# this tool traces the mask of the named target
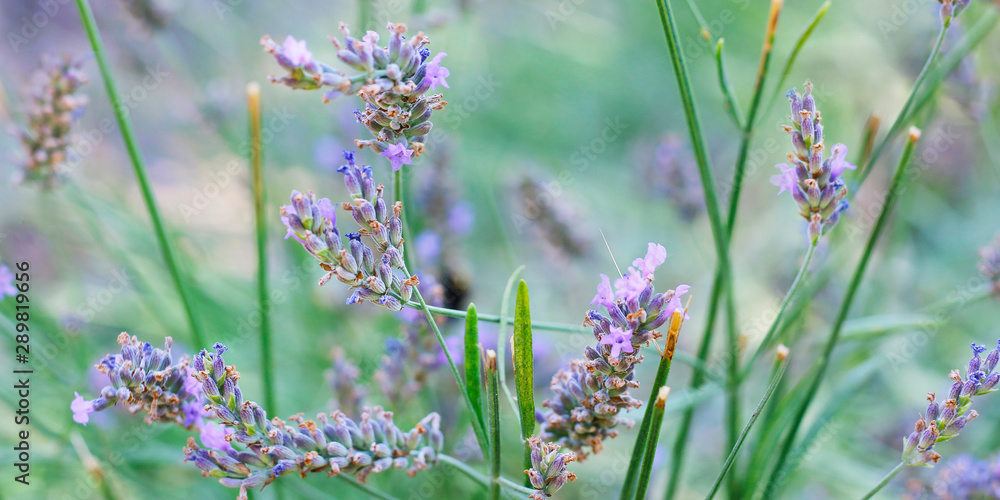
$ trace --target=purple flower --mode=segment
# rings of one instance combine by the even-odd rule
[[[794,169],[787,164],[783,163],[775,166],[780,169],[782,173],[774,175],[770,179],[770,183],[780,188],[778,195],[786,191],[793,191],[796,187],[798,180]]]
[[[416,237],[415,242],[417,254],[427,262],[436,262],[440,254],[441,246],[441,239],[438,234],[431,230],[424,230]]]
[[[13,297],[17,295],[18,291],[14,284],[14,279],[15,277],[11,270],[5,265],[0,265],[0,300],[3,300],[4,296],[9,296]]]
[[[306,40],[297,41],[290,35],[288,35],[281,48],[283,54],[293,66],[300,68],[308,64],[312,61],[312,54],[306,49]]]
[[[831,166],[831,177],[834,178],[840,177],[845,169],[856,170],[856,166],[846,161],[846,157],[848,149],[844,144],[839,143],[834,145],[831,151],[830,168]]]
[[[684,308],[679,298],[687,293],[690,289],[689,285],[682,284],[677,286],[675,290],[675,294],[667,303],[662,314],[669,316],[678,311],[682,311]],[[685,313],[684,319],[688,319],[688,317]]]
[[[448,226],[451,231],[458,234],[467,234],[472,228],[475,222],[475,214],[473,206],[469,203],[464,201],[459,201],[450,210],[448,216]]]
[[[628,300],[639,295],[645,288],[648,282],[638,271],[630,266],[629,272],[620,278],[615,280],[615,295],[619,298]]]
[[[644,279],[650,279],[657,267],[665,262],[667,255],[665,248],[661,245],[651,242],[648,245],[647,255],[643,258],[638,258],[633,262],[633,266],[640,270]]]
[[[215,422],[211,422],[201,428],[200,439],[203,445],[207,447],[222,451],[227,451],[232,450],[230,443],[225,439],[225,435],[234,434],[234,429]]]
[[[600,339],[599,343],[605,345],[611,345],[611,351],[610,358],[617,359],[622,351],[629,353],[633,352],[634,348],[631,342],[631,331],[627,332],[616,326],[612,326],[609,334]]]
[[[446,88],[450,88],[445,78],[451,75],[447,68],[440,66],[440,60],[448,54],[444,52],[440,52],[431,61],[426,64],[425,77],[428,81],[430,86],[430,90],[434,90],[437,86],[439,84]]]
[[[383,151],[380,154],[390,160],[393,171],[399,171],[403,164],[413,165],[413,162],[411,158],[415,151],[406,148],[404,145],[398,144],[391,144]]]
[[[73,420],[78,423],[85,425],[89,422],[89,415],[95,412],[93,401],[87,401],[83,399],[83,397],[76,392],[74,392],[75,398],[71,403],[70,407],[73,412]]]
[[[601,281],[597,288],[597,294],[590,303],[591,305],[595,304],[602,305],[610,309],[614,306],[614,293],[611,288],[609,277],[607,275],[601,274]]]

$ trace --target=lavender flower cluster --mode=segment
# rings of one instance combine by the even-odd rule
[[[76,94],[80,87],[89,81],[82,71],[82,61],[68,57],[49,57],[43,58],[42,67],[33,74],[30,86],[30,102],[24,111],[28,120],[27,129],[18,132],[25,156],[21,170],[14,179],[18,182],[28,181],[37,182],[46,187],[54,187],[64,167],[71,138],[72,124],[82,113],[87,102],[87,96]]]
[[[1000,461],[995,457],[988,460],[978,460],[970,456],[960,456],[951,460],[948,464],[941,468],[936,478],[929,484],[924,484],[918,481],[911,481],[907,483],[907,492],[901,497],[905,500],[948,500],[971,499],[991,499],[1000,498]]]
[[[400,278],[394,270],[405,271],[401,216],[402,204],[397,202],[390,208],[382,195],[384,186],[375,184],[370,166],[358,166],[352,152],[344,152],[347,163],[337,170],[345,175],[345,184],[353,200],[342,204],[343,210],[350,212],[361,231],[347,234],[350,243],[344,248],[336,222],[334,205],[326,197],[317,201],[313,193],[292,192],[290,204],[280,207],[281,219],[287,229],[286,238],[293,237],[320,262],[320,267],[328,272],[320,281],[321,286],[334,277],[354,291],[346,303],[351,304],[369,301],[398,312],[410,298],[419,281],[416,276]],[[369,246],[362,242],[363,237],[371,240]]]
[[[439,64],[446,53],[439,53],[430,59],[429,38],[421,32],[408,40],[404,37],[406,25],[388,23],[389,37],[388,46],[379,46],[379,34],[370,30],[359,40],[352,37],[346,25],[341,22],[342,42],[330,37],[337,50],[337,56],[344,64],[362,73],[350,76],[314,59],[306,47],[305,41],[297,41],[290,35],[281,46],[265,35],[261,40],[261,44],[289,74],[279,78],[271,77],[272,82],[281,83],[296,89],[312,89],[331,88],[324,95],[325,102],[347,94],[357,94],[365,104],[364,110],[356,111],[357,120],[369,129],[375,139],[354,141],[360,147],[368,147],[390,159],[393,169],[398,170],[404,164],[413,164],[412,158],[424,152],[424,142],[433,125],[430,119],[433,111],[441,109],[447,104],[441,94],[427,94],[439,85],[449,88],[446,79],[451,73]]]
[[[147,342],[141,342],[135,337],[122,332],[117,339],[122,348],[120,354],[109,354],[96,366],[97,370],[108,376],[110,383],[101,390],[98,398],[87,401],[77,393],[71,405],[74,421],[86,425],[92,413],[103,410],[120,403],[133,414],[143,409],[146,413],[145,422],[176,423],[187,428],[203,426],[203,396],[200,384],[193,375],[193,370],[189,367],[190,361],[186,355],[178,362],[174,364],[170,351],[173,339],[166,337],[164,349],[154,348]]]
[[[569,463],[576,460],[576,455],[572,452],[559,453],[561,448],[558,444],[544,442],[535,435],[526,439],[531,450],[530,457],[532,468],[525,470],[531,485],[537,491],[529,496],[533,500],[542,500],[553,495],[567,483],[576,480],[576,475],[566,470]]]
[[[915,430],[905,437],[901,460],[908,466],[922,466],[937,462],[941,457],[934,449],[935,444],[956,437],[968,422],[978,417],[978,413],[970,408],[973,398],[996,391],[1000,378],[1000,372],[995,371],[1000,357],[1000,340],[998,340],[997,347],[989,352],[985,360],[980,356],[987,350],[985,346],[972,345],[973,355],[966,368],[966,376],[964,380],[958,370],[953,370],[949,376],[954,382],[949,392],[948,399],[942,404],[938,403],[934,393],[927,394],[929,403],[926,412],[915,424]]]
[[[195,376],[201,383],[208,402],[206,408],[216,416],[223,426],[221,432],[210,427],[211,433],[202,436],[202,447],[191,437],[184,451],[186,461],[192,461],[206,477],[217,477],[223,485],[240,489],[239,498],[245,500],[247,490],[264,487],[283,475],[325,472],[330,476],[342,473],[350,474],[364,482],[368,475],[393,468],[406,469],[408,476],[435,464],[443,443],[439,414],[431,413],[409,431],[403,432],[393,422],[393,414],[378,407],[363,409],[359,422],[338,411],[317,415],[316,421],[303,419],[301,414],[290,417],[288,423],[277,418],[268,420],[265,410],[254,401],[244,400],[238,381],[240,376],[234,365],[226,365],[222,355],[228,348],[217,342],[212,353],[204,350],[194,358]]]
[[[585,446],[597,453],[603,449],[602,439],[618,436],[615,427],[622,423],[631,426],[631,421],[618,417],[619,412],[637,408],[643,404],[628,393],[639,385],[634,379],[634,369],[643,358],[638,349],[661,337],[657,329],[671,320],[666,349],[672,352],[683,311],[680,299],[691,287],[680,284],[676,289],[657,294],[653,285],[655,269],[665,261],[666,251],[662,245],[649,243],[646,256],[635,260],[625,275],[615,281],[613,291],[608,276],[602,275],[597,294],[591,303],[606,307],[607,317],[595,309],[588,312],[585,324],[592,326],[597,344],[586,348],[585,359],[571,360],[568,366],[558,371],[552,379],[551,386],[554,396],[542,403],[547,408],[539,435],[542,440],[555,442],[574,451],[581,460],[586,457]]]
[[[814,241],[837,223],[841,213],[849,207],[847,199],[848,190],[841,176],[845,169],[855,169],[855,166],[846,161],[847,147],[839,143],[833,146],[830,157],[824,159],[823,129],[820,112],[816,106],[811,83],[805,82],[805,94],[799,95],[794,88],[787,93],[790,102],[792,126],[782,127],[791,137],[794,152],[787,155],[790,164],[775,165],[782,171],[771,178],[771,183],[779,187],[779,194],[788,190],[799,208],[799,214],[809,222],[808,230],[809,238]]]

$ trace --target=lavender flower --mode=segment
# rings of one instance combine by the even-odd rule
[[[959,10],[967,6],[970,2],[970,0],[938,0],[941,5],[939,13],[942,23],[948,23],[956,14]]]
[[[389,36],[388,47],[378,46],[380,35],[370,30],[359,40],[353,37],[344,23],[339,26],[343,36],[342,42],[332,37],[330,39],[337,49],[337,56],[344,64],[361,73],[350,76],[323,63],[315,61],[305,47],[305,42],[297,42],[290,35],[281,46],[265,35],[261,40],[261,44],[289,74],[279,78],[271,76],[271,81],[281,83],[296,89],[313,89],[330,88],[324,95],[324,102],[348,94],[356,94],[365,102],[365,108],[356,112],[359,123],[365,124],[375,139],[354,141],[360,147],[369,147],[390,159],[393,169],[399,169],[402,164],[412,164],[412,158],[420,155],[424,149],[424,142],[433,125],[430,118],[434,110],[442,109],[447,104],[440,94],[426,94],[440,86],[450,88],[445,80],[451,73],[439,64],[446,53],[440,53],[429,60],[428,37],[421,32],[407,40],[403,35],[406,31],[406,25],[388,23]]]
[[[978,266],[979,270],[983,277],[990,281],[993,285],[993,290],[995,294],[1000,295],[1000,233],[998,233],[992,242],[979,251],[980,261]],[[2,283],[3,279],[0,279],[0,283]]]
[[[922,484],[917,481],[912,481],[907,484],[907,493],[902,497],[906,500],[943,500],[1000,498],[1000,461],[996,458],[988,460],[979,460],[967,455],[954,458],[948,464],[941,468],[936,478],[929,484]]]
[[[704,196],[695,163],[690,151],[680,137],[675,134],[670,134],[663,138],[656,147],[651,159],[643,158],[637,163],[646,165],[640,175],[640,181],[644,189],[650,189],[656,194],[665,198],[677,209],[682,220],[690,223],[704,208]]]
[[[338,411],[318,415],[316,421],[303,419],[301,414],[290,417],[288,423],[277,418],[269,420],[264,409],[254,401],[244,400],[238,381],[240,376],[234,365],[226,366],[222,354],[228,349],[217,343],[213,354],[203,350],[194,360],[195,375],[202,384],[209,402],[207,406],[232,433],[224,436],[228,449],[212,436],[200,446],[190,437],[184,451],[186,461],[192,461],[202,472],[203,476],[218,478],[223,485],[240,489],[239,498],[246,498],[246,490],[264,487],[282,475],[325,472],[329,475],[345,473],[355,476],[363,482],[368,475],[392,468],[405,469],[410,476],[436,463],[437,455],[443,445],[443,436],[439,429],[440,418],[435,412],[428,415],[410,431],[404,432],[394,425],[391,413],[379,407],[363,410],[359,422]]]
[[[985,359],[980,355],[986,351],[986,347],[972,343],[973,355],[966,368],[966,379],[962,378],[959,370],[953,370],[949,376],[954,382],[944,403],[937,403],[935,393],[927,394],[929,403],[926,411],[915,424],[915,430],[903,440],[902,461],[909,466],[929,466],[939,460],[941,456],[934,449],[935,444],[956,437],[968,422],[976,418],[979,414],[970,408],[973,398],[996,391],[1000,376],[1000,372],[995,371],[1000,357],[1000,340],[996,348],[990,351]]]
[[[25,110],[28,121],[27,129],[20,131],[18,135],[24,149],[25,156],[21,171],[15,177],[16,182],[26,181],[37,182],[45,187],[53,187],[64,169],[70,142],[73,122],[82,113],[87,102],[87,96],[76,94],[79,88],[88,82],[81,69],[83,60],[75,60],[67,56],[62,58],[46,57],[42,59],[42,67],[32,75],[29,102]]]
[[[550,497],[568,482],[576,481],[576,475],[566,470],[568,464],[576,459],[575,453],[571,452],[559,453],[560,448],[559,444],[542,442],[536,435],[527,439],[531,452],[530,457],[532,468],[525,471],[529,478],[532,487],[538,491],[530,496],[533,500],[541,500],[546,497]]]
[[[331,353],[332,361],[332,366],[326,373],[326,378],[335,395],[333,406],[348,414],[357,414],[361,409],[366,395],[365,391],[359,384],[360,369],[346,358],[344,351],[341,347],[335,347]]]
[[[5,296],[15,297],[18,293],[18,289],[14,286],[15,277],[14,273],[5,265],[0,265],[0,301],[2,301]]]
[[[411,158],[415,152],[408,149],[404,146],[399,144],[391,144],[379,153],[383,156],[389,159],[391,164],[391,168],[395,171],[400,170],[403,164],[413,165],[413,162]]]
[[[805,94],[799,95],[794,88],[787,93],[791,106],[791,118],[793,126],[784,126],[784,130],[790,134],[795,152],[787,154],[790,164],[775,165],[782,173],[771,177],[771,183],[779,187],[779,194],[788,190],[799,208],[799,214],[809,222],[808,234],[811,240],[815,240],[835,225],[843,211],[849,207],[847,199],[848,190],[841,176],[845,169],[855,169],[855,166],[846,161],[847,147],[839,143],[833,146],[830,158],[823,159],[823,129],[820,112],[816,109],[811,82],[805,82]]]
[[[346,303],[351,304],[367,301],[398,311],[410,299],[413,289],[419,282],[416,276],[402,278],[396,274],[396,270],[404,271],[402,227],[402,204],[398,201],[390,210],[382,195],[383,186],[375,184],[370,167],[357,165],[352,152],[344,152],[348,163],[337,170],[345,175],[345,183],[353,199],[341,205],[344,210],[350,212],[361,231],[347,234],[349,242],[345,248],[336,225],[336,217],[332,203],[326,197],[318,201],[313,193],[292,192],[290,205],[281,206],[281,219],[287,229],[288,236],[292,236],[320,262],[320,267],[328,272],[320,281],[321,286],[334,277],[350,287],[353,292]],[[362,237],[369,241],[368,245],[362,242]]]
[[[173,423],[189,428],[203,426],[203,397],[199,383],[193,378],[187,355],[175,364],[169,351],[173,340],[167,336],[164,349],[153,348],[151,344],[139,342],[136,337],[123,333],[117,339],[121,347],[121,354],[108,354],[95,368],[109,377],[110,384],[101,389],[99,398],[87,401],[77,393],[71,405],[74,421],[86,425],[90,414],[113,406],[119,402],[131,412],[146,411],[146,423],[158,422]]]
[[[656,295],[653,284],[655,268],[664,262],[667,254],[662,246],[650,242],[645,258],[636,259],[626,275],[617,281],[614,291],[607,276],[602,275],[597,294],[592,303],[607,308],[607,317],[595,310],[588,311],[585,323],[592,326],[597,344],[585,350],[585,359],[573,360],[552,378],[551,388],[555,395],[542,404],[549,409],[544,414],[539,438],[570,448],[581,459],[585,458],[584,447],[589,447],[595,454],[603,450],[602,439],[617,436],[616,426],[621,423],[631,426],[631,421],[617,417],[618,412],[640,407],[642,403],[629,394],[629,389],[639,387],[634,378],[634,367],[644,359],[638,349],[663,336],[656,329],[668,322],[667,352],[672,353],[684,314],[679,298],[690,289],[686,284]]]
[[[513,219],[516,229],[520,232],[525,226],[535,234],[535,240],[545,243],[542,247],[551,258],[562,260],[583,256],[587,252],[589,243],[577,228],[583,226],[572,216],[579,210],[562,200],[557,203],[543,183],[534,178],[526,176],[521,181],[516,193],[515,205],[523,207],[523,215],[515,213]]]

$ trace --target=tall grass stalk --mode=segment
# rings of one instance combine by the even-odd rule
[[[176,260],[150,183],[147,176],[145,164],[132,127],[128,112],[128,108],[121,100],[122,95],[119,91],[112,75],[98,27],[88,0],[76,0],[84,30],[87,34],[102,76],[108,96],[116,118],[148,213],[152,222],[160,250],[181,301],[187,317],[193,343],[200,348],[206,346],[203,336],[194,313],[193,305],[186,291],[181,271]]]
[[[274,387],[275,380],[272,338],[271,310],[269,296],[267,236],[267,223],[270,219],[265,215],[266,193],[263,175],[263,157],[261,131],[260,85],[253,81],[247,87],[247,97],[250,125],[250,161],[252,170],[255,219],[256,247],[258,264],[257,275],[258,309],[261,317],[260,340],[265,405],[272,413],[279,414]]]

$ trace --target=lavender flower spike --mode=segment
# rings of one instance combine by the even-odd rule
[[[89,420],[89,415],[120,403],[132,413],[145,410],[147,423],[157,422],[174,423],[189,428],[203,426],[203,396],[200,384],[194,379],[188,357],[184,356],[179,362],[174,363],[170,353],[172,338],[166,337],[164,349],[153,348],[150,344],[141,342],[123,332],[118,338],[121,349],[121,354],[109,354],[96,366],[97,370],[108,376],[110,383],[102,389],[98,398],[88,401],[77,393],[70,407],[74,414],[74,421],[85,425]]]
[[[845,169],[855,169],[855,166],[846,161],[847,147],[839,143],[833,146],[830,157],[823,159],[824,139],[820,112],[815,105],[811,82],[805,82],[805,94],[799,95],[794,88],[787,93],[790,102],[792,126],[784,126],[784,130],[790,134],[794,152],[787,155],[790,163],[775,165],[782,172],[771,177],[771,183],[779,188],[779,195],[788,190],[799,208],[799,214],[809,222],[808,233],[811,240],[815,240],[834,226],[839,219],[840,214],[849,207],[847,199],[848,190],[841,176]]]
[[[607,317],[596,310],[588,311],[585,323],[593,327],[596,345],[586,347],[584,359],[573,360],[553,377],[551,386],[554,396],[543,403],[546,408],[539,438],[573,450],[582,461],[586,456],[585,447],[598,454],[603,448],[602,440],[617,436],[616,426],[623,423],[630,426],[631,421],[617,417],[618,412],[640,407],[642,403],[629,395],[629,389],[639,387],[634,378],[634,367],[644,359],[638,349],[663,336],[656,329],[669,322],[668,345],[672,345],[685,315],[679,298],[691,288],[683,284],[672,290],[657,294],[652,283],[656,267],[664,262],[666,255],[664,247],[650,242],[645,258],[635,259],[628,273],[616,282],[614,291],[607,276],[603,275],[592,303],[607,309]]]
[[[32,75],[29,99],[25,111],[28,121],[26,130],[19,131],[18,135],[24,149],[25,158],[15,178],[16,182],[26,181],[39,183],[46,188],[54,187],[63,173],[72,150],[70,146],[73,122],[82,114],[87,102],[87,96],[77,94],[78,89],[89,81],[81,70],[82,60],[68,57],[49,57],[43,58],[42,67]]]
[[[559,453],[560,448],[559,444],[542,442],[538,437],[532,436],[527,439],[531,452],[531,460],[532,468],[525,470],[532,487],[537,491],[529,496],[533,500],[542,500],[553,495],[565,484],[576,480],[576,475],[566,470],[569,463],[576,460],[576,455],[572,452]]]
[[[318,415],[316,420],[305,420],[301,414],[290,417],[288,423],[277,418],[268,419],[266,411],[254,401],[245,400],[238,384],[240,374],[233,365],[226,366],[221,354],[227,349],[218,343],[215,354],[203,350],[196,358],[197,377],[205,387],[208,400],[207,408],[215,414],[228,431],[221,436],[203,433],[200,447],[192,436],[184,449],[185,459],[199,468],[204,476],[218,478],[224,486],[240,489],[239,498],[246,498],[246,490],[264,487],[283,475],[324,472],[328,475],[349,474],[364,482],[368,475],[392,468],[406,469],[408,476],[435,464],[443,444],[443,436],[439,429],[440,417],[435,412],[428,415],[411,430],[404,432],[393,423],[392,413],[377,407],[364,409],[358,422],[338,411]]]
[[[414,288],[419,282],[416,276],[401,276],[396,272],[404,269],[404,242],[402,236],[402,202],[397,202],[390,208],[383,197],[383,186],[374,184],[371,167],[356,164],[353,152],[344,152],[347,163],[337,170],[345,175],[345,184],[353,200],[341,204],[342,209],[350,212],[360,231],[347,234],[348,244],[344,245],[336,225],[334,206],[328,199],[317,200],[313,193],[292,192],[290,205],[281,206],[281,219],[292,236],[319,261],[321,268],[328,272],[320,281],[321,286],[334,277],[351,288],[353,293],[346,303],[353,304],[368,301],[398,312],[410,299]]]
[[[380,35],[370,30],[360,40],[353,37],[345,24],[340,25],[342,39],[329,38],[337,50],[337,59],[358,73],[350,75],[314,60],[303,42],[290,37],[281,46],[265,35],[260,43],[289,74],[281,78],[271,77],[271,81],[297,89],[327,89],[323,96],[324,102],[354,93],[365,103],[364,109],[357,111],[358,121],[370,131],[373,139],[354,141],[358,147],[368,147],[390,159],[395,170],[402,164],[412,164],[410,159],[423,153],[425,140],[433,125],[430,119],[433,111],[442,109],[446,104],[441,94],[427,94],[440,86],[449,88],[446,78],[450,75],[449,70],[441,65],[442,52],[430,59],[429,38],[421,32],[408,39],[402,35],[408,30],[404,24],[388,23],[388,46],[379,46]]]
[[[956,437],[967,424],[978,416],[977,412],[970,408],[974,397],[997,391],[1000,380],[1000,373],[995,370],[1000,359],[1000,340],[997,341],[997,348],[990,350],[985,359],[981,355],[986,351],[986,347],[972,344],[973,355],[967,366],[965,380],[958,370],[953,370],[949,376],[953,381],[948,397],[943,404],[937,402],[936,395],[932,393],[928,394],[929,403],[926,412],[916,421],[914,430],[903,441],[902,461],[909,466],[930,466],[941,458],[934,448],[937,443]]]

